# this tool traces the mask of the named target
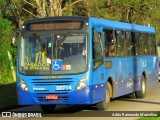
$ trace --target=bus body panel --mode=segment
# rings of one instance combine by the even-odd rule
[[[105,78],[109,78],[111,75],[114,84],[113,91],[114,98],[117,97],[138,91],[140,90],[140,84],[142,77],[143,73],[145,73],[146,81],[148,87],[157,82],[158,73],[156,72],[158,71],[157,68],[158,68],[157,63],[157,57],[151,56],[147,56],[141,57],[143,56],[138,56],[136,57],[127,57],[127,62],[124,61],[124,58],[110,58],[105,60],[107,61],[111,61],[112,63],[112,68],[106,69],[106,74],[109,75]],[[127,70],[127,74],[126,72]]]
[[[104,64],[102,65],[94,71],[93,72],[93,81],[92,79],[93,83],[93,93],[92,100],[93,98],[93,103],[96,103],[100,101],[104,101],[104,100],[106,96],[105,95],[106,90],[105,92],[106,88],[106,82],[104,68]],[[103,92],[104,94],[102,94]]]

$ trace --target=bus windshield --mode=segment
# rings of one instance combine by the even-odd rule
[[[70,33],[62,34],[57,34],[43,35],[35,33],[31,35],[23,35],[21,38],[20,47],[19,68],[19,72],[29,75],[31,74],[35,75],[62,74],[74,74],[78,73],[85,72],[87,68],[87,35],[83,33],[74,33],[68,32]]]

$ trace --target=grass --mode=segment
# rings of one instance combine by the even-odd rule
[[[160,120],[160,112],[156,113],[158,117],[144,117],[137,119],[140,120]]]
[[[0,85],[4,85],[8,84],[15,83],[15,81],[13,79],[12,73],[10,69],[10,72],[5,71],[4,73],[4,70],[2,74],[1,72],[3,71],[0,71]]]
[[[160,117],[145,117],[144,118],[140,118],[137,120],[160,120]]]

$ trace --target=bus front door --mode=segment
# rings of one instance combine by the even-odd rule
[[[105,73],[104,75],[105,68],[103,55],[102,48],[103,48],[102,43],[102,38],[103,38],[101,33],[96,31],[97,30],[93,30],[93,34],[92,47],[93,69],[93,74],[92,78],[93,82],[92,81],[93,88],[93,92],[92,99],[93,103],[95,103],[99,102],[104,101],[105,97],[105,85],[102,83],[104,83]]]

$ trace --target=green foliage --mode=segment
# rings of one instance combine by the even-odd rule
[[[73,14],[72,15],[73,11],[73,10],[74,9],[70,8],[64,12],[63,15],[64,16],[72,16]]]
[[[8,51],[13,52],[13,50],[10,45],[10,37],[13,31],[12,32],[13,27],[12,26],[11,21],[8,21],[10,20],[0,18],[0,84],[4,83],[8,83],[9,80],[11,76],[10,74],[11,72],[10,65],[10,61],[8,57]]]
[[[5,0],[0,0],[0,3],[7,1]]]
[[[160,120],[160,117],[142,117],[144,118],[140,118],[137,120]]]
[[[154,114],[157,114],[157,117],[142,117],[137,120],[160,120],[160,112],[158,112]]]

